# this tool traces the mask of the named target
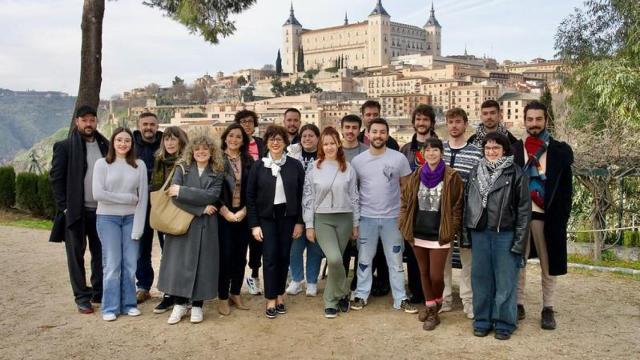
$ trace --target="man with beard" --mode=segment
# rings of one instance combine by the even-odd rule
[[[476,132],[467,141],[479,148],[482,148],[481,144],[487,134],[493,132],[497,132],[507,137],[512,146],[517,140],[506,128],[502,122],[502,116],[498,102],[494,100],[486,100],[481,105],[481,119],[482,123],[477,127]]]
[[[435,111],[430,105],[420,104],[414,110],[412,114],[411,122],[414,128],[415,132],[410,143],[403,145],[399,152],[403,153],[409,162],[412,172],[420,167],[426,162],[423,153],[424,142],[431,137],[438,137],[435,133]],[[407,243],[405,246],[405,250],[404,254],[406,257],[408,277],[408,286],[411,293],[410,302],[414,304],[423,303],[425,300],[422,288],[419,269],[412,247]]]
[[[546,106],[538,101],[533,101],[524,108],[526,138],[513,144],[514,163],[522,167],[524,172],[528,175],[532,206],[529,240],[525,249],[525,257],[538,257],[540,261],[543,305],[541,316],[541,329],[552,330],[557,327],[554,315],[554,302],[556,283],[556,276],[567,274],[567,236],[566,231],[572,205],[572,173],[573,153],[570,146],[551,137],[547,128],[549,116]],[[518,289],[518,319],[525,319],[524,298],[524,291],[526,276],[526,267],[520,270]]]
[[[135,147],[138,158],[144,161],[147,171],[147,179],[152,180],[151,174],[153,170],[155,155],[161,144],[162,136],[162,132],[158,130],[158,120],[156,115],[150,112],[145,112],[140,114],[137,124],[138,129],[133,132]],[[152,267],[151,256],[154,231],[150,226],[149,222],[151,203],[148,202],[144,231],[140,239],[139,256],[136,269],[137,287],[136,297],[138,303],[142,303],[150,298],[150,289],[153,283],[154,277],[154,272]]]
[[[361,111],[364,128],[364,130],[359,134],[358,139],[362,144],[368,145],[370,144],[370,140],[368,132],[368,126],[371,121],[380,117],[381,107],[380,102],[373,100],[367,100],[361,107]],[[399,146],[396,140],[393,137],[389,136],[385,147],[398,151],[399,150]]]
[[[403,248],[403,238],[398,227],[398,219],[400,208],[400,181],[406,181],[407,176],[412,173],[407,159],[399,152],[386,147],[388,136],[388,125],[385,119],[374,119],[369,122],[368,129],[371,141],[369,150],[356,156],[351,163],[358,177],[360,188],[360,205],[361,209],[360,232],[358,242],[358,282],[351,308],[355,310],[361,310],[365,306],[372,287],[372,261],[378,247],[379,238],[382,242],[385,256],[389,267],[389,276],[393,297],[393,307],[409,313],[417,313],[417,309],[408,301],[404,285]]]
[[[362,120],[357,115],[351,114],[343,117],[340,122],[343,139],[343,149],[347,161],[351,162],[354,157],[363,152],[367,151],[369,147],[357,140],[362,124]]]
[[[443,158],[446,164],[456,170],[465,184],[472,169],[476,167],[478,163],[483,157],[482,151],[474,145],[466,141],[465,135],[468,124],[468,118],[466,112],[460,108],[452,108],[446,112],[445,117],[449,139],[443,143],[444,149]],[[463,305],[463,310],[469,320],[474,318],[473,310],[471,280],[471,248],[460,248],[460,261],[462,266],[460,280],[460,295]],[[452,311],[452,247],[445,264],[444,280],[445,286],[443,294],[444,299],[440,312]]]
[[[300,142],[299,129],[301,125],[301,114],[299,110],[295,108],[289,108],[284,112],[283,126],[286,128],[289,139],[289,144],[295,144]]]
[[[91,302],[100,303],[102,296],[102,257],[101,244],[96,229],[96,214],[97,202],[93,199],[92,179],[95,162],[106,155],[108,150],[108,140],[97,131],[97,113],[91,106],[83,105],[77,109],[73,128],[67,139],[54,143],[52,165],[49,177],[58,213],[65,214],[55,218],[58,223],[54,228],[64,228],[64,237],[70,281],[78,311],[83,314],[90,314],[94,312]],[[84,258],[87,242],[87,237],[91,256],[91,287],[87,287]]]

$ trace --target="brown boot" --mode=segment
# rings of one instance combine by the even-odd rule
[[[424,322],[427,319],[428,315],[428,311],[426,306],[424,309],[420,310],[419,314],[418,315],[418,319],[420,322]]]
[[[249,310],[249,308],[248,306],[244,304],[242,297],[239,295],[230,295],[229,302],[232,306],[233,304],[237,309],[242,310]]]
[[[432,307],[427,307],[427,317],[423,324],[423,329],[429,331],[434,330],[440,322],[439,316],[438,315],[438,311],[436,306],[430,306]]]
[[[218,304],[218,312],[222,315],[226,316],[230,314],[231,310],[230,309],[229,302],[227,299],[223,300],[219,299]]]

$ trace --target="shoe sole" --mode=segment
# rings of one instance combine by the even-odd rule
[[[190,322],[193,324],[201,323],[203,320],[204,319],[200,319],[194,320],[195,319],[190,319]]]
[[[554,325],[553,327],[549,326],[541,325],[541,329],[548,330],[555,330],[556,328]]]
[[[331,315],[325,314],[325,318],[330,319],[336,318],[337,316],[337,314]]]
[[[419,312],[417,309],[413,310],[411,310],[403,309],[405,313],[411,314],[415,314]]]
[[[351,305],[350,307],[352,310],[356,310],[357,311],[362,310],[364,306]]]
[[[154,308],[153,313],[157,314],[161,314],[166,312],[171,309],[173,308],[171,306],[170,308],[160,309],[155,309]]]

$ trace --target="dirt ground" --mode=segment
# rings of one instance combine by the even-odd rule
[[[274,320],[263,317],[264,299],[244,293],[251,307],[249,311],[234,310],[230,316],[224,317],[216,314],[216,301],[205,302],[205,322],[194,325],[187,320],[173,326],[167,324],[168,313],[157,315],[151,312],[160,299],[156,290],[153,299],[141,305],[142,316],[134,318],[123,316],[114,322],[102,321],[98,311],[92,315],[80,315],[76,311],[69,283],[63,245],[47,243],[47,231],[0,226],[0,359],[7,359],[218,359],[281,358],[306,359],[350,358],[361,359],[381,358],[408,359],[438,358],[445,359],[637,359],[640,352],[640,281],[597,273],[573,273],[559,278],[556,311],[558,329],[554,331],[540,330],[539,313],[541,305],[538,269],[530,263],[527,294],[528,315],[510,341],[497,341],[493,337],[479,338],[472,336],[471,322],[463,315],[459,298],[453,311],[443,315],[441,325],[433,332],[423,331],[416,316],[392,310],[390,297],[370,299],[369,305],[363,311],[352,311],[332,320],[323,318],[323,305],[321,295],[312,299],[301,295],[288,297],[289,313]],[[155,270],[159,265],[159,253],[156,241],[153,260]],[[454,284],[459,274],[454,270]],[[319,289],[323,288],[325,282],[320,280]]]

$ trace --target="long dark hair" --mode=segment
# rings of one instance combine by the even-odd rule
[[[188,137],[185,131],[180,128],[176,126],[171,126],[166,128],[163,132],[161,145],[156,152],[155,157],[160,160],[167,159],[168,155],[164,146],[164,140],[168,138],[173,137],[177,138],[179,142],[179,149],[175,155],[179,158],[186,147],[188,143]]]
[[[250,139],[244,130],[242,126],[238,123],[233,123],[227,127],[224,131],[221,136],[221,148],[224,152],[227,148],[226,139],[232,130],[236,129],[240,130],[242,136],[242,140],[243,144],[239,148],[241,161],[246,164],[250,161],[253,162],[253,158],[250,156],[248,151],[249,147]]]
[[[130,129],[122,127],[117,127],[114,131],[110,139],[110,141],[107,155],[105,158],[106,164],[111,164],[115,161],[116,157],[114,141],[116,136],[122,132],[126,132],[130,136],[131,142],[131,147],[127,153],[125,159],[128,164],[134,168],[137,168],[135,144],[134,140],[133,135]]]

